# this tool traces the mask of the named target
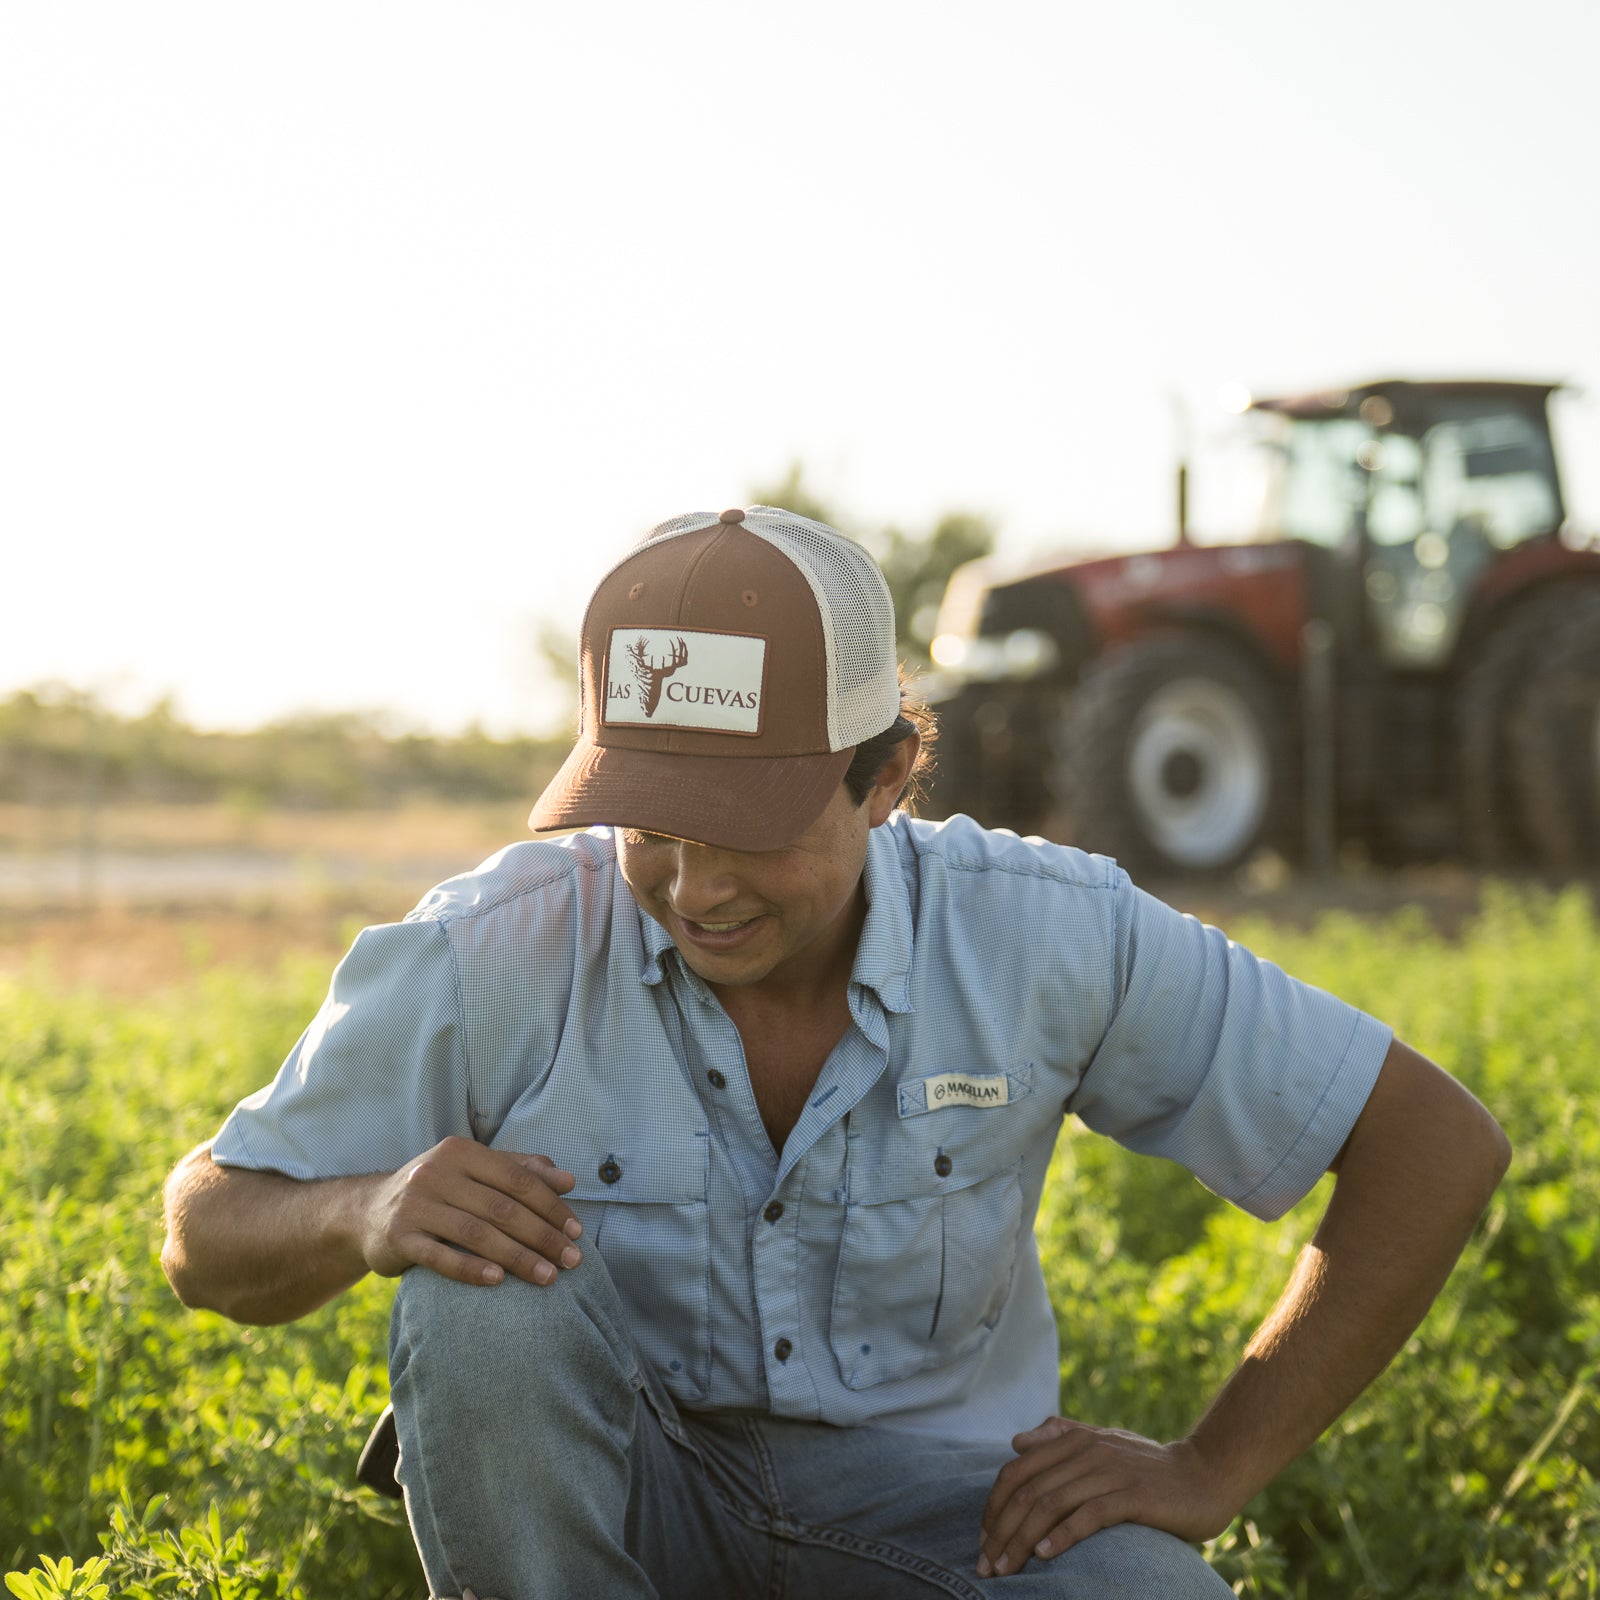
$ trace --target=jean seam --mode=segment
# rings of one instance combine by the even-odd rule
[[[757,1461],[771,1516],[768,1534],[780,1543],[812,1545],[831,1548],[918,1577],[963,1600],[987,1600],[983,1591],[952,1570],[924,1555],[844,1529],[792,1522],[780,1498],[775,1466],[760,1427],[752,1420],[744,1419],[740,1426]],[[781,1591],[774,1591],[774,1600],[781,1600]]]
[[[410,1463],[410,1471],[418,1481],[417,1487],[422,1490],[435,1546],[443,1556],[453,1581],[465,1566],[458,1565],[454,1539],[449,1536],[434,1511],[435,1498],[428,1490],[429,1471],[426,1463],[427,1451],[417,1451],[415,1460]],[[394,1307],[391,1340],[391,1362],[397,1354],[402,1340],[399,1336],[406,1316],[402,1299],[397,1295]],[[399,1468],[405,1464],[403,1443],[397,1461],[396,1479],[401,1483],[408,1523],[413,1520],[413,1498],[409,1486],[399,1475]],[[408,1348],[410,1340],[403,1340]],[[409,1357],[404,1365],[409,1367]]]
[[[945,1593],[966,1600],[986,1600],[985,1592],[958,1573],[924,1555],[878,1540],[869,1539],[850,1531],[829,1526],[785,1523],[776,1531],[778,1537],[794,1543],[825,1547],[920,1578]]]

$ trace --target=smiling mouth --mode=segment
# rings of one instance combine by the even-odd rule
[[[752,936],[757,925],[763,921],[763,916],[757,914],[747,918],[704,921],[689,918],[679,915],[677,919],[685,937],[691,942],[708,948],[733,946]]]

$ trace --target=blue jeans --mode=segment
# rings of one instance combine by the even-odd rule
[[[401,1450],[399,1470],[412,1530],[433,1594],[457,1596],[467,1587],[498,1600],[625,1600],[680,1596],[687,1600],[869,1600],[936,1595],[1075,1600],[1220,1600],[1231,1592],[1194,1548],[1163,1532],[1131,1524],[1109,1528],[1049,1562],[1032,1561],[1022,1574],[980,1581],[975,1572],[982,1508],[1008,1451],[871,1428],[846,1429],[749,1413],[681,1413],[637,1357],[614,1286],[596,1252],[547,1288],[510,1279],[493,1288],[463,1286],[420,1268],[405,1274],[395,1302],[390,1350],[391,1384]]]

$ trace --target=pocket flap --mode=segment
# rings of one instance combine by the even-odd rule
[[[541,1151],[576,1178],[575,1188],[563,1198],[611,1203],[660,1204],[704,1203],[707,1195],[709,1155],[708,1132],[702,1128],[668,1146],[643,1143],[635,1132],[627,1136],[598,1133],[590,1140],[560,1139],[547,1141]]]

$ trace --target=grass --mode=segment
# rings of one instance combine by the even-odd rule
[[[316,1315],[284,1329],[246,1329],[177,1307],[159,1272],[159,1182],[177,1155],[211,1132],[234,1099],[266,1080],[319,1001],[340,929],[329,919],[306,950],[294,948],[302,920],[256,945],[173,935],[176,971],[90,986],[46,964],[0,971],[0,1437],[0,1571],[26,1600],[64,1595],[417,1596],[425,1587],[395,1507],[353,1487],[352,1462],[386,1391],[383,1354],[390,1285],[371,1279]],[[1395,1367],[1212,1548],[1213,1559],[1241,1595],[1319,1597],[1595,1596],[1600,1553],[1600,1132],[1592,1111],[1600,1094],[1600,927],[1585,895],[1496,892],[1454,938],[1419,916],[1325,916],[1310,929],[1263,923],[1233,929],[1247,943],[1382,1016],[1472,1087],[1499,1115],[1517,1147],[1517,1162],[1451,1282]],[[1103,1140],[1066,1135],[1039,1237],[1063,1327],[1062,1408],[1069,1414],[1168,1437],[1187,1426],[1279,1288],[1326,1195],[1267,1227],[1217,1203],[1175,1167],[1127,1157]]]

